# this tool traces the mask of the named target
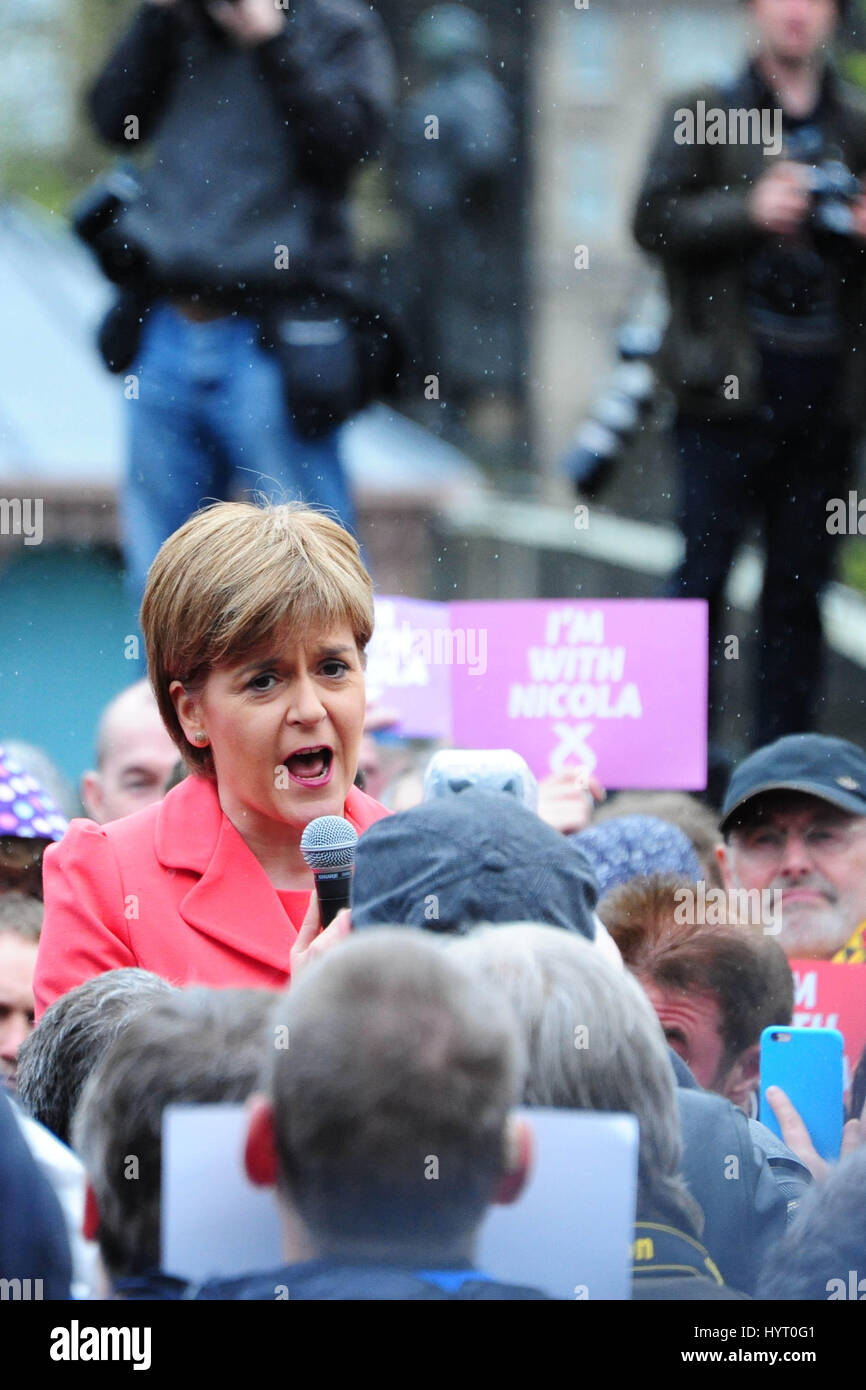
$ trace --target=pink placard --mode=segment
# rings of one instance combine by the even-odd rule
[[[375,601],[375,630],[367,649],[366,682],[368,702],[396,712],[399,721],[390,730],[396,735],[409,738],[449,738],[451,716],[451,665],[456,653],[450,634],[448,605],[441,602],[378,595]]]
[[[705,600],[617,599],[592,601],[555,600],[460,602],[449,604],[451,632],[462,635],[464,649],[485,655],[474,667],[456,662],[451,669],[452,737],[457,747],[510,748],[523,755],[538,778],[569,766],[588,765],[607,788],[702,789],[706,784],[707,698],[707,606]]]
[[[790,965],[794,976],[795,996],[792,1023],[796,1026],[837,1028],[843,1035],[845,1043],[845,1091],[849,1088],[851,1076],[866,1045],[866,965],[815,960],[791,960]]]

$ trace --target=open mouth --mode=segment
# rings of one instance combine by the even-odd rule
[[[301,750],[289,756],[284,762],[292,781],[301,785],[318,787],[325,785],[330,781],[333,763],[333,749],[323,745]]]

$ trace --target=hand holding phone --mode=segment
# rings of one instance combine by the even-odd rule
[[[763,1030],[761,1037],[761,1071],[760,1120],[803,1158],[807,1147],[825,1164],[839,1159],[842,1144],[844,1116],[843,1097],[843,1038],[838,1029],[772,1026]]]

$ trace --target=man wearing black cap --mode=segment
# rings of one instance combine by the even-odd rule
[[[789,735],[751,754],[733,773],[722,811],[721,829],[726,843],[717,851],[726,888],[781,892],[781,932],[779,939],[789,957],[827,959],[840,962],[866,962],[866,756],[858,746],[841,739],[812,734]]]

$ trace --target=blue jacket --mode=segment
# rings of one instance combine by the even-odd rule
[[[316,1301],[333,1300],[356,1301],[513,1301],[545,1300],[548,1296],[536,1289],[499,1283],[475,1269],[417,1271],[409,1268],[369,1263],[346,1265],[327,1260],[315,1260],[236,1278],[212,1280],[198,1287],[191,1285],[184,1290],[181,1282],[158,1274],[116,1281],[116,1293],[127,1299],[177,1299],[251,1301]]]

